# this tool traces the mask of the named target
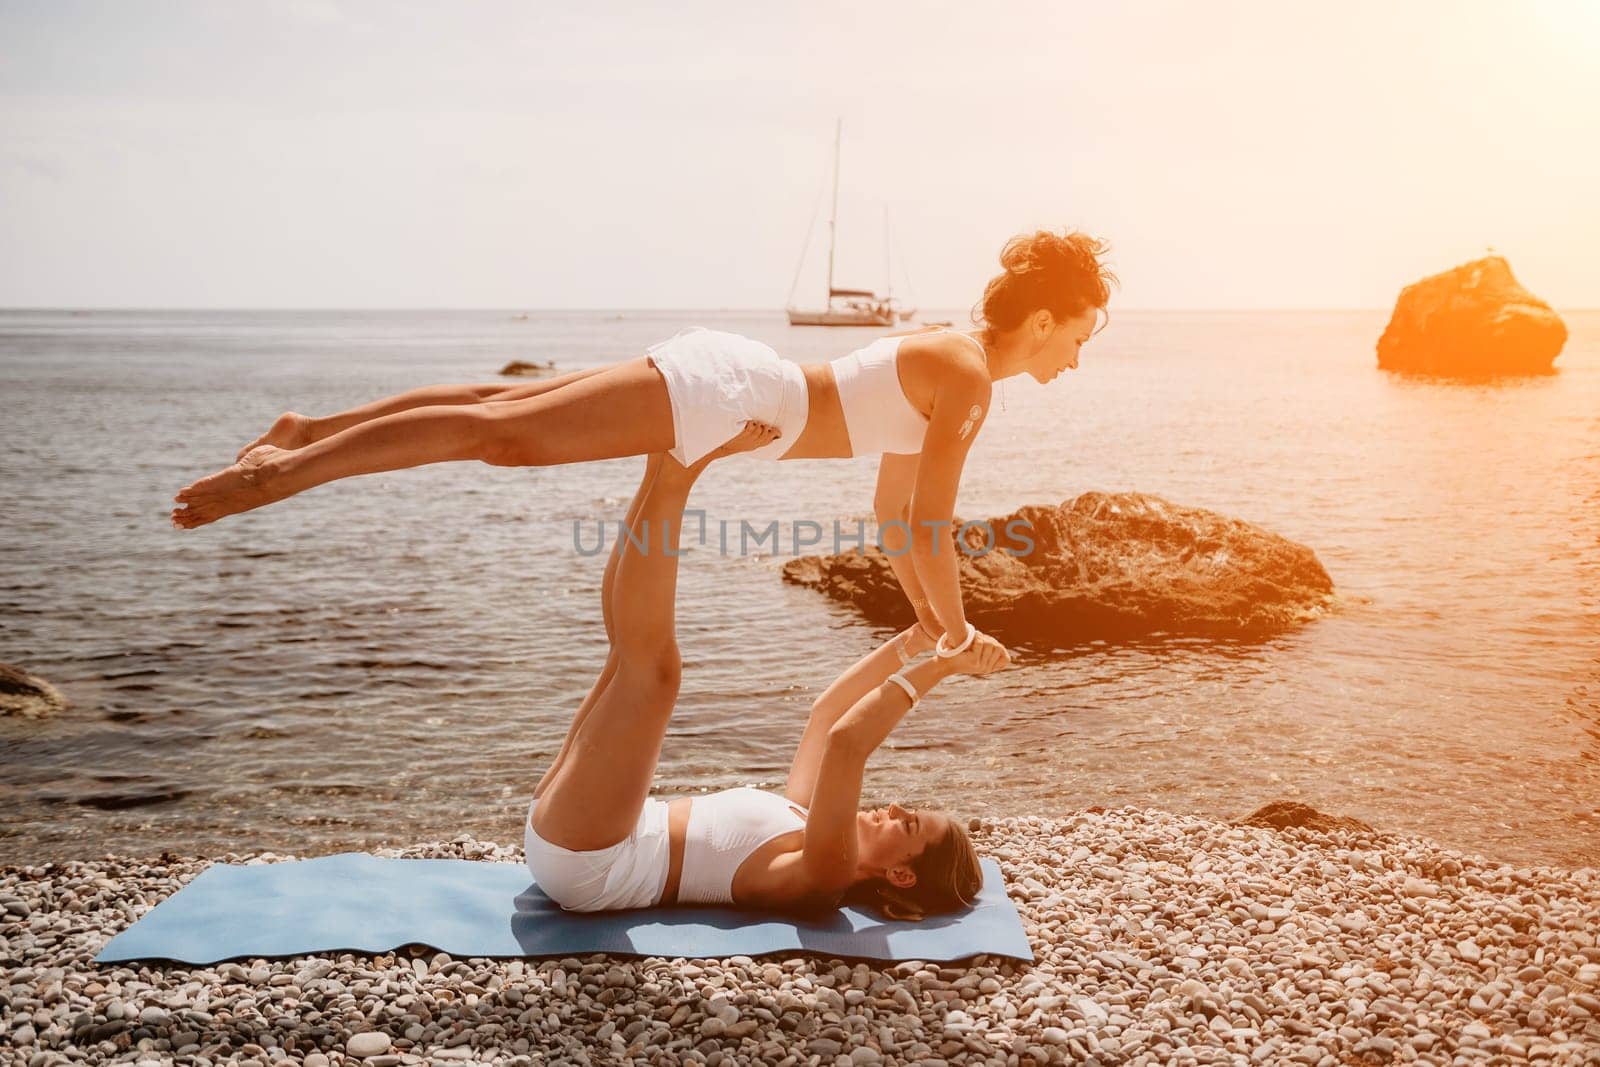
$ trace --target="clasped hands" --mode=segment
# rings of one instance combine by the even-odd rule
[[[971,644],[961,652],[942,658],[953,672],[978,676],[1001,670],[1010,664],[1011,654],[999,641],[985,633],[977,630]],[[941,636],[933,633],[920,621],[898,634],[895,638],[902,660],[907,662],[935,649]],[[947,649],[959,646],[960,642],[946,640],[943,647]]]

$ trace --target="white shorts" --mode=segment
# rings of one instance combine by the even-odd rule
[[[671,864],[667,801],[647,797],[634,829],[627,838],[605,849],[577,851],[561,848],[541,838],[532,827],[532,816],[539,799],[530,803],[525,828],[525,855],[530,872],[537,886],[567,911],[603,911],[654,906],[663,894]]]
[[[736,435],[748,419],[776,425],[781,437],[765,447],[743,454],[753,458],[777,460],[796,442],[808,418],[808,398],[804,375],[798,364],[780,358],[770,346],[735,334],[695,326],[684,329],[671,339],[648,346],[648,357],[665,379],[671,402],[675,433],[674,459],[688,467]]]

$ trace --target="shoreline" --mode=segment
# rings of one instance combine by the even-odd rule
[[[123,1061],[285,1064],[467,1062],[537,1063],[553,1057],[574,1062],[846,1064],[937,1062],[1256,1063],[1600,1063],[1600,868],[1513,867],[1395,833],[1253,828],[1149,809],[1123,808],[1052,818],[984,819],[972,835],[980,853],[998,859],[1038,962],[981,956],[959,964],[871,963],[796,955],[712,960],[595,955],[562,959],[464,960],[416,947],[375,956],[344,953],[196,967],[92,964],[104,942],[214,861],[165,853],[153,861],[122,857],[0,868],[3,1029],[18,1064]],[[461,837],[452,842],[374,851],[380,855],[521,862],[521,849]],[[272,862],[294,857],[261,853],[218,856],[218,862]]]

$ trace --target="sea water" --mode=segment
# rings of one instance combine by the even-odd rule
[[[167,518],[177,488],[226,464],[282,410],[326,414],[425,383],[493,381],[507,360],[552,360],[567,370],[623,359],[693,323],[755,336],[802,363],[838,357],[880,331],[788,327],[777,312],[136,312],[0,311],[0,659],[50,679],[73,705],[50,720],[0,720],[0,862],[266,849],[303,855],[471,835],[508,842],[606,653],[598,599],[604,556],[588,555],[598,523],[619,519],[644,467],[640,458],[544,470],[445,464],[342,481],[193,532],[173,530]],[[1055,384],[1008,380],[969,459],[957,511],[978,518],[1092,491],[1140,491],[1250,521],[1313,548],[1341,595],[1334,613],[1256,644],[1178,638],[1026,652],[1001,676],[947,682],[871,759],[862,801],[937,805],[963,816],[1055,815],[1095,805],[1152,807],[1228,819],[1283,798],[1512,863],[1600,863],[1600,312],[1565,313],[1571,337],[1551,376],[1468,384],[1409,378],[1377,370],[1374,350],[1385,312],[1119,312]],[[752,784],[780,790],[812,701],[838,672],[891,633],[780,577],[794,522],[871,521],[872,460],[716,464],[694,490],[710,521],[782,523],[786,543],[745,554],[692,546],[682,562],[677,614],[685,680],[657,772],[660,795]]]

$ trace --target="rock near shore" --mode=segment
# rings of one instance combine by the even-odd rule
[[[0,662],[0,715],[9,715],[27,718],[43,718],[63,710],[67,707],[67,700],[49,683],[18,668]]]
[[[518,360],[512,360],[504,365],[498,373],[502,376],[533,377],[545,377],[555,374],[557,370],[554,360],[541,363]]]
[[[1505,258],[1491,255],[1420,280],[1402,290],[1387,327],[1376,345],[1380,369],[1449,376],[1478,376],[1549,373],[1567,338],[1567,327],[1550,306],[1524,289],[1513,275]]]
[[[1092,640],[1117,640],[1164,634],[1254,639],[1266,636],[1325,611],[1333,597],[1332,580],[1310,549],[1248,523],[1205,510],[1180,506],[1148,494],[1089,492],[1056,506],[1026,506],[1009,515],[963,528],[960,576],[967,616],[975,625],[1007,642],[1060,647]],[[883,552],[871,546],[866,551],[791,560],[782,568],[785,581],[813,588],[853,606],[874,623],[907,626],[915,619]],[[986,544],[986,530],[994,533],[994,549],[980,555]]]
[[[1375,832],[1371,826],[1353,817],[1329,815],[1304,804],[1291,801],[1273,801],[1259,808],[1234,824],[1282,830],[1300,828],[1323,832],[1339,832],[1371,834]]]

